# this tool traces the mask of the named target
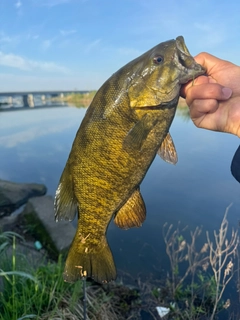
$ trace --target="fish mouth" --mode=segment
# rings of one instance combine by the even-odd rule
[[[205,74],[206,70],[199,64],[197,63],[191,55],[187,48],[185,44],[184,39],[182,36],[180,36],[176,38],[177,57],[178,59],[178,66],[182,71],[182,73],[179,82],[180,84],[184,84],[193,79],[201,75]]]

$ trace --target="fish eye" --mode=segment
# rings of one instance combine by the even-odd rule
[[[157,55],[153,58],[153,62],[156,64],[159,64],[163,62],[163,57],[161,55]]]

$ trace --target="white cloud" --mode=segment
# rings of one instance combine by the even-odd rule
[[[68,36],[68,35],[76,33],[77,31],[73,29],[74,30],[60,30],[60,34],[63,36]]]
[[[73,2],[74,2],[74,0],[40,0],[42,1],[38,1],[38,5],[39,4],[43,6],[53,7],[59,5],[68,3]],[[89,0],[75,0],[75,3],[77,1],[83,3],[87,2]],[[37,2],[36,0],[34,1]]]
[[[19,0],[17,0],[15,4],[15,6],[17,9],[21,7],[22,6],[22,2]]]
[[[39,1],[35,0],[33,1],[38,5],[52,7],[63,4],[72,2],[72,0],[43,0]]]
[[[28,33],[25,35],[25,39],[28,40],[35,40],[39,38],[39,35],[38,34],[34,34]]]
[[[49,49],[51,46],[53,41],[48,39],[49,40],[44,40],[42,43],[42,48],[45,50]]]
[[[41,70],[47,72],[58,72],[66,74],[70,72],[70,70],[62,66],[57,65],[53,62],[47,62],[30,60],[17,55],[11,54],[6,54],[0,51],[0,65],[7,67],[10,67],[26,71],[39,70]]]
[[[99,47],[98,46],[101,41],[101,39],[97,39],[93,41],[87,45],[86,45],[85,49],[85,53],[87,53],[91,51],[91,50],[97,48],[95,47]]]
[[[4,54],[4,53],[0,51],[0,65],[16,68],[23,70],[30,70],[28,65],[25,60],[21,57],[13,54]]]
[[[0,32],[0,43],[11,43],[12,42],[12,38],[8,36],[3,32]]]
[[[49,72],[53,72],[68,73],[71,71],[65,67],[61,66],[58,65],[52,62],[41,62],[33,61],[29,60],[28,62],[30,66],[31,69],[40,69]]]

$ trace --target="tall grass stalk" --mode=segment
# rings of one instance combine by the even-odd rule
[[[196,249],[196,241],[200,235],[202,230],[198,227],[191,233],[191,240],[187,242],[182,235],[186,228],[180,230],[179,225],[174,231],[172,224],[168,228],[166,223],[163,228],[163,235],[166,246],[166,251],[170,261],[171,271],[171,275],[166,284],[170,290],[171,298],[181,304],[181,310],[175,310],[179,317],[178,319],[201,319],[203,314],[209,317],[209,320],[215,319],[217,314],[221,309],[226,308],[230,305],[230,298],[224,303],[222,300],[223,294],[228,284],[231,280],[233,276],[234,259],[237,254],[237,250],[239,243],[238,232],[233,230],[228,240],[227,235],[229,226],[227,216],[230,206],[226,210],[218,232],[214,230],[213,237],[214,241],[210,240],[209,232],[206,232],[207,241],[199,252]],[[180,265],[185,267],[185,272],[179,273]]]
[[[12,268],[13,272],[12,277],[12,292],[13,306],[13,310],[16,310],[15,302],[16,297],[15,292],[16,280],[14,272],[16,271],[16,238],[17,237],[13,236],[13,240],[12,257]],[[17,318],[17,314],[15,314],[15,318]]]
[[[238,232],[233,230],[232,231],[230,240],[227,239],[228,223],[227,217],[230,206],[229,205],[226,210],[218,233],[214,230],[214,234],[215,244],[211,241],[208,231],[207,234],[207,240],[209,245],[210,251],[209,258],[211,267],[213,272],[216,285],[215,299],[213,311],[210,320],[213,320],[219,303],[225,290],[227,285],[233,277],[233,266],[234,268],[233,259],[236,254],[239,242]]]

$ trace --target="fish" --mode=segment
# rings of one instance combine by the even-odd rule
[[[141,226],[146,218],[146,207],[140,191],[140,185],[150,166],[157,154],[168,162],[175,164],[177,160],[176,151],[169,130],[174,117],[182,85],[205,73],[204,68],[196,62],[187,49],[183,37],[179,36],[175,39],[163,42],[154,47],[118,70],[100,87],[87,110],[75,138],[67,161],[59,182],[54,201],[55,220],[73,220],[78,215],[77,230],[69,250],[65,265],[63,276],[64,281],[73,282],[85,278],[91,278],[98,283],[105,283],[116,279],[117,273],[111,250],[106,239],[106,234],[109,223],[113,218],[116,225],[123,229]]]

